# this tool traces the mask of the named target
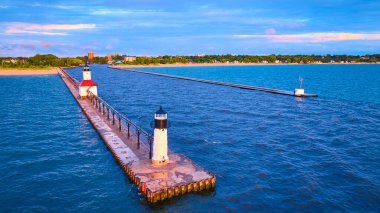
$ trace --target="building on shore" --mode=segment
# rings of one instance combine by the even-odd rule
[[[124,56],[124,62],[131,62],[135,61],[137,57],[135,56]]]
[[[107,63],[110,65],[112,65],[114,61],[111,54],[107,54],[106,59],[107,57]]]
[[[94,59],[94,53],[92,52],[88,52],[88,60],[91,61]]]
[[[108,61],[112,60],[112,55],[111,54],[107,54],[106,56]]]

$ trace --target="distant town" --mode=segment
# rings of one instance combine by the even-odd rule
[[[367,63],[380,63],[380,54],[364,55],[279,55],[272,54],[270,55],[234,55],[230,54],[222,55],[210,55],[202,54],[182,56],[178,55],[174,56],[169,55],[159,56],[135,56],[125,54],[121,55],[117,52],[113,54],[108,54],[104,56],[98,56],[93,53],[95,52],[88,52],[87,56],[69,57],[61,57],[61,58],[51,54],[46,54],[44,55],[38,54],[32,57],[0,57],[0,66],[3,68],[31,68],[54,67],[69,67],[83,65],[86,61],[93,64],[126,65],[142,65],[181,64],[218,64],[222,65],[233,64],[344,64]]]

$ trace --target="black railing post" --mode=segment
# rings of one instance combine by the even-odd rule
[[[109,107],[105,108],[107,109],[107,116],[108,122],[110,120],[109,113],[110,108]]]
[[[96,97],[95,101],[95,105],[97,109],[98,107],[98,99]]]
[[[121,118],[120,113],[118,118],[119,120],[119,132],[121,132]]]
[[[99,106],[98,110],[100,113],[102,109],[102,105],[100,104],[102,104],[100,100],[101,99],[97,99],[99,100]]]
[[[130,136],[130,122],[126,121],[127,123],[127,135],[129,139]]]
[[[140,147],[140,137],[141,131],[142,130],[138,129],[137,132],[138,146],[138,150]]]
[[[112,111],[112,124],[115,125],[115,111]]]

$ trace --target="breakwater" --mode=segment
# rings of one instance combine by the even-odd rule
[[[66,85],[82,109],[85,114],[99,134],[119,164],[133,183],[135,183],[149,203],[155,203],[169,199],[173,197],[188,193],[205,190],[213,190],[215,187],[216,177],[206,170],[199,166],[183,155],[169,151],[169,161],[167,164],[158,166],[151,163],[151,159],[153,136],[135,124],[116,110],[105,101],[99,97],[89,92],[88,96],[84,99],[79,97],[79,82],[62,69],[57,70]]]
[[[111,66],[109,68],[126,71],[157,76],[172,78],[191,81],[217,85],[226,86],[237,88],[250,90],[254,90],[266,92],[276,94],[291,96],[302,97],[306,98],[307,97],[318,97],[318,95],[316,94],[308,94],[308,93],[297,95],[294,92],[269,88],[260,87],[247,85],[237,84],[225,82],[215,81],[203,79],[187,77],[173,75],[150,72],[131,69],[125,69],[117,67]]]

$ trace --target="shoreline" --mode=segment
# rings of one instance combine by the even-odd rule
[[[141,65],[127,65],[123,64],[119,65],[112,65],[112,67],[125,68],[141,68],[160,67],[164,68],[167,67],[209,67],[236,66],[277,66],[306,65],[361,65],[380,64],[380,63],[316,63],[312,64],[290,63],[235,63],[200,63],[184,64],[179,63],[175,64],[163,64]]]
[[[58,74],[57,70],[56,68],[46,69],[19,69],[15,68],[17,69],[0,69],[0,76],[23,76],[42,75],[54,75]]]

